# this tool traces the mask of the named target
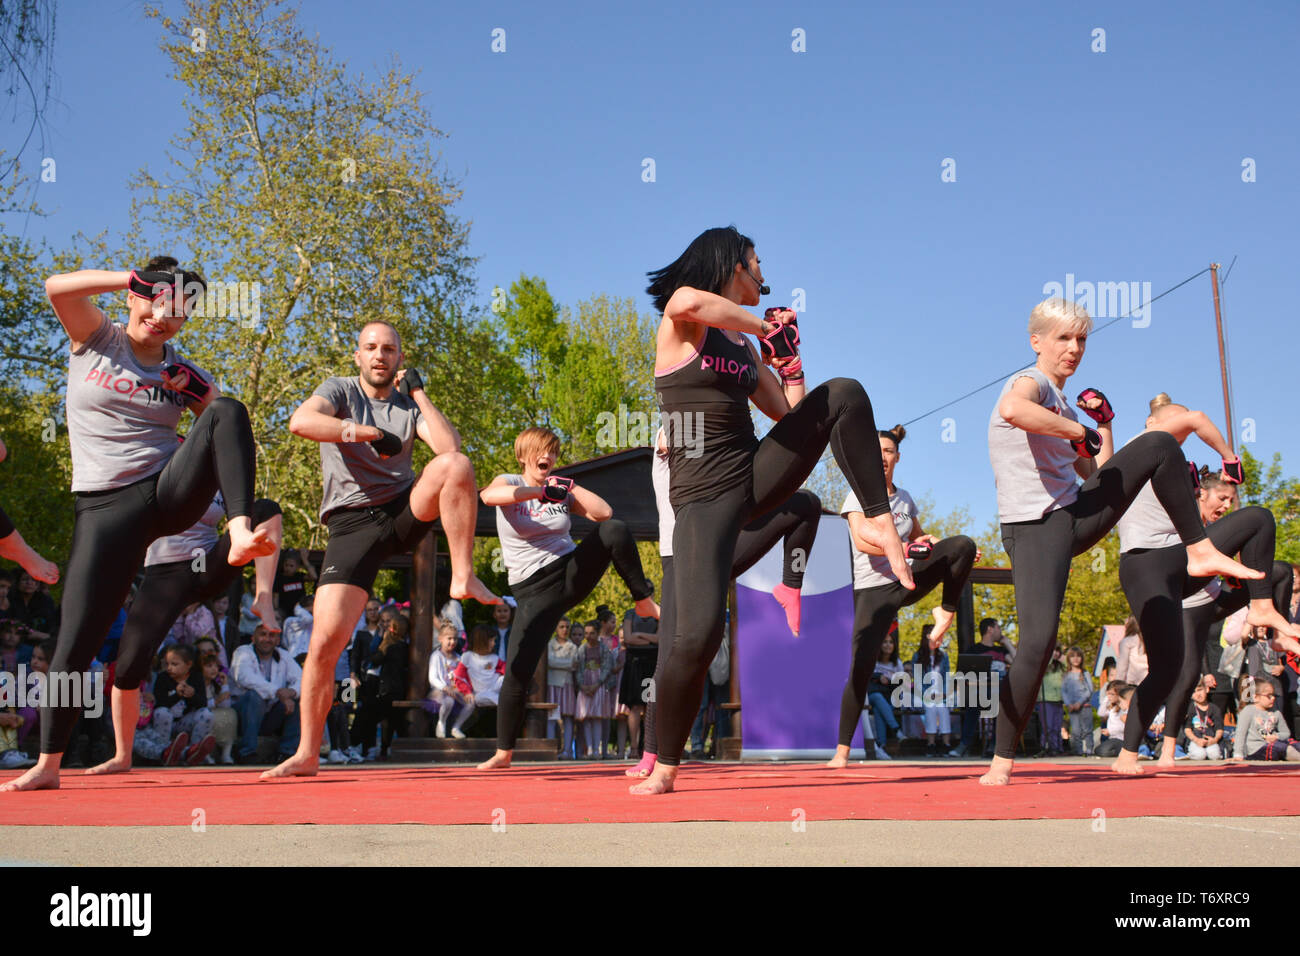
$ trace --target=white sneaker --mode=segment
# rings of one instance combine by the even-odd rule
[[[875,744],[874,748],[875,758],[879,760],[888,760],[892,759],[885,749],[878,744]]]
[[[356,752],[353,748],[346,752],[346,762],[349,764],[358,764],[364,762],[363,758],[359,752]]]
[[[368,750],[365,756],[365,761],[370,762],[377,761],[380,754],[380,747],[374,746]]]
[[[21,769],[36,765],[36,761],[26,756],[22,751],[15,749],[11,749],[0,755],[0,769]]]
[[[445,722],[441,721],[437,722],[435,734],[437,738],[446,738],[446,729]]]
[[[348,762],[348,756],[338,749],[334,749],[329,752],[327,759],[327,763],[332,764],[343,764]]]
[[[466,739],[466,734],[459,728],[453,727],[451,731],[452,737],[456,739]]]

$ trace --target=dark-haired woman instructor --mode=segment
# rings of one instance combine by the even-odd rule
[[[197,522],[220,489],[227,506],[230,565],[239,566],[275,549],[264,528],[252,529],[254,446],[247,411],[241,403],[221,396],[207,374],[185,360],[169,342],[183,325],[206,285],[197,273],[179,271],[175,258],[157,257],[142,272],[80,271],[47,278],[46,293],[71,342],[66,405],[76,502],[74,528],[63,594],[63,618],[50,668],[50,687],[83,686],[83,677],[121,607],[152,540],[179,533]],[[36,766],[0,790],[57,789],[61,756],[82,708],[76,700],[55,699],[41,703],[41,755]],[[125,328],[110,322],[91,300],[95,295],[128,290],[129,321]],[[182,445],[177,439],[177,426],[186,407],[197,416]]]
[[[762,320],[746,310],[765,290],[753,242],[733,228],[710,229],[698,236],[675,262],[653,273],[648,290],[663,317],[657,334],[656,381],[670,457],[670,501],[676,517],[673,541],[677,635],[657,688],[659,757],[651,777],[629,789],[636,794],[661,794],[673,790],[680,756],[701,698],[708,667],[723,639],[723,612],[738,536],[743,526],[787,500],[810,474],[828,444],[864,510],[866,536],[883,551],[903,587],[913,587],[903,548],[893,525],[871,404],[861,384],[847,378],[833,379],[805,393],[800,357],[765,358],[780,377],[761,371],[758,353],[742,334],[781,335],[795,314],[783,309]],[[777,423],[760,442],[755,435],[747,404],[751,401]]]

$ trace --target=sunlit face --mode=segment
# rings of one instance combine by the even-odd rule
[[[540,485],[552,472],[558,462],[558,449],[551,447],[533,450],[523,458],[518,459],[521,465],[526,479],[535,485]]]
[[[364,382],[374,388],[386,388],[392,384],[403,358],[397,335],[386,325],[374,324],[365,327],[362,331],[354,357]]]
[[[893,485],[894,470],[900,459],[900,455],[897,444],[893,439],[878,435],[885,477],[889,485]]]
[[[457,635],[454,629],[446,629],[440,632],[439,641],[442,652],[447,656],[451,656],[455,651],[457,640]]]
[[[1038,355],[1038,367],[1051,378],[1062,382],[1075,373],[1082,359],[1086,346],[1087,334],[1066,323],[1058,323],[1044,333],[1031,333],[1031,346]]]
[[[182,289],[180,302],[173,301],[176,285],[172,284],[157,299],[149,300],[136,295],[128,295],[128,335],[139,344],[149,347],[160,347],[178,333],[185,323],[188,315],[193,313],[194,300],[201,294],[201,288],[196,285],[193,289]]]
[[[1203,522],[1207,524],[1214,522],[1230,511],[1234,505],[1236,498],[1236,489],[1230,485],[1220,485],[1211,488],[1203,487],[1198,491],[1198,505]]]
[[[276,645],[278,636],[269,630],[263,625],[258,625],[253,634],[253,641],[256,652],[261,656],[268,656],[272,651]]]

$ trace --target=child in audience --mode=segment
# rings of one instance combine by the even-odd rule
[[[1092,689],[1091,677],[1083,668],[1083,655],[1080,647],[1072,646],[1065,653],[1067,671],[1062,681],[1061,693],[1064,711],[1068,716],[1069,742],[1070,752],[1075,755],[1091,755],[1093,747],[1093,709],[1091,705]]]
[[[1254,682],[1254,701],[1247,704],[1244,695],[1240,704],[1233,752],[1239,759],[1272,761],[1279,760],[1300,760],[1300,749],[1295,741],[1290,740],[1290,732],[1281,714],[1276,708],[1276,692],[1272,684],[1264,679]]]
[[[574,733],[574,715],[576,707],[575,674],[577,663],[578,645],[569,639],[570,623],[567,618],[563,618],[557,623],[555,636],[548,642],[548,662],[547,679],[548,701],[556,705],[549,715],[548,736],[553,736],[559,728],[563,727],[563,742],[559,755],[560,759],[568,759],[573,755]]]
[[[445,738],[447,731],[446,723],[454,708],[460,705],[460,711],[451,728],[453,738],[462,739],[466,736],[461,728],[475,710],[472,688],[468,694],[456,688],[455,672],[460,662],[460,656],[456,651],[459,635],[455,625],[448,623],[441,626],[438,631],[439,646],[430,657],[428,677],[430,688],[428,699],[437,705],[436,737]]]
[[[1218,707],[1208,702],[1208,691],[1203,679],[1194,688],[1184,727],[1187,743],[1187,752],[1190,759],[1197,760],[1219,760],[1222,756],[1222,748],[1220,744],[1224,734],[1224,718]]]
[[[168,648],[163,654],[163,671],[158,674],[153,690],[154,708],[150,725],[136,735],[133,750],[140,757],[159,760],[166,766],[179,764],[182,760],[191,765],[202,762],[214,749],[217,740],[212,733],[214,717],[208,703],[201,672],[196,672],[194,652],[192,646],[177,644]],[[199,742],[190,746],[191,737],[197,738]]]
[[[1123,748],[1124,731],[1129,702],[1135,689],[1134,685],[1118,680],[1114,680],[1106,685],[1098,715],[1107,721],[1101,732],[1101,738],[1094,752],[1098,757],[1117,757]]]
[[[484,625],[476,625],[471,632],[467,647],[454,671],[458,678],[457,687],[464,693],[472,693],[475,705],[496,706],[505,671],[505,664],[496,653],[497,636],[493,629]]]
[[[219,656],[212,650],[201,653],[199,661],[203,677],[203,686],[208,708],[212,711],[213,717],[212,731],[220,757],[219,762],[224,765],[234,765],[232,750],[238,728],[238,716],[233,708],[229,686],[229,675],[222,669]],[[214,759],[209,754],[204,762],[215,763]],[[211,640],[203,640],[197,646],[209,644]]]

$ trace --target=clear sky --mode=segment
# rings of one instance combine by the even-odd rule
[[[1300,154],[1296,123],[1300,4],[1256,3],[775,3],[446,3],[315,0],[302,4],[301,20],[353,70],[372,73],[393,55],[419,76],[449,170],[461,180],[482,301],[523,272],[543,276],[561,303],[600,293],[633,297],[648,312],[644,272],[670,262],[703,228],[733,223],[756,240],[775,306],[804,289],[803,354],[810,381],[849,375],[865,383],[882,427],[907,420],[1033,360],[1024,326],[1047,283],[1135,283],[1157,294],[1210,264],[1239,258],[1224,291],[1237,419],[1254,421],[1254,454],[1282,452],[1289,471],[1300,470],[1299,430],[1285,398],[1300,346],[1295,306]],[[63,245],[77,230],[126,232],[131,174],[148,163],[161,167],[161,144],[184,120],[166,104],[182,97],[138,2],[60,2],[55,53],[58,102],[50,111],[44,152],[57,160],[57,181],[39,186],[39,202],[54,214],[26,226],[28,233]],[[1069,391],[1099,386],[1112,398],[1121,440],[1142,429],[1147,399],[1161,390],[1224,421],[1208,274],[1152,305],[1146,328],[1120,321],[1095,337]],[[996,513],[985,431],[996,388],[911,425],[896,479],[916,496],[929,493],[943,512],[966,505],[982,531]],[[132,105],[154,103],[147,134],[127,123]],[[1188,456],[1207,462],[1209,450],[1192,439]],[[491,51],[495,28],[505,30],[506,52]],[[1245,159],[1253,159],[1256,182],[1242,182]],[[654,159],[654,182],[642,181],[645,159]],[[943,182],[944,160],[954,160],[955,181]]]

